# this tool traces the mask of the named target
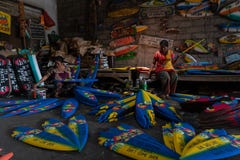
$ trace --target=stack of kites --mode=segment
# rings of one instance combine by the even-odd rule
[[[151,136],[138,129],[133,127],[126,124],[122,124],[114,128],[110,128],[106,131],[99,132],[98,143],[103,146],[113,151],[128,157],[140,160],[148,160],[152,159],[159,160],[201,160],[206,159],[210,160],[228,158],[240,154],[240,135],[230,135],[223,129],[208,129],[204,130],[197,134],[194,128],[189,124],[185,122],[181,122],[177,123],[169,123],[162,127],[163,137],[164,143],[159,142],[158,140]]]
[[[84,116],[80,114],[79,115],[71,117],[68,122],[68,124],[66,124],[57,119],[51,118],[50,118],[43,123],[42,126],[43,129],[37,129],[29,127],[23,126],[19,126],[14,129],[11,136],[17,140],[21,141],[30,145],[37,147],[51,150],[64,151],[79,151],[79,152],[83,149],[86,144],[88,137],[88,125],[86,120]]]
[[[64,118],[68,118],[74,115],[76,112],[80,103],[95,107],[95,106],[99,105],[98,97],[99,98],[120,98],[122,95],[112,92],[104,90],[87,87],[76,86],[74,90],[75,97],[62,99],[57,98],[35,99],[30,99],[10,100],[6,100],[0,101],[0,117],[4,118],[18,115],[25,116],[38,113],[59,107],[61,107],[61,116]]]
[[[125,97],[121,99],[115,100],[110,101],[104,104],[98,106],[92,109],[89,113],[89,114],[98,116],[98,122],[110,122],[117,121],[128,116],[135,115],[135,117],[137,121],[142,128],[148,128],[152,127],[156,125],[156,116],[159,116],[164,118],[170,121],[177,122],[181,122],[182,120],[181,116],[177,113],[176,109],[167,102],[162,100],[162,99],[151,93],[140,89],[136,94]]]
[[[8,100],[0,101],[0,117],[3,118],[19,115],[21,116],[25,116],[34,114],[38,113],[57,108],[57,107],[61,107],[61,116],[64,118],[68,118],[72,116],[76,111],[79,105],[79,103],[77,99],[73,98],[62,99],[54,98],[48,98],[44,99],[30,99],[12,100]]]
[[[99,98],[119,98],[123,95],[117,93],[104,90],[90,87],[78,86],[77,85],[74,89],[74,95],[76,99],[80,102],[84,104],[93,107],[97,107],[95,106],[99,105]]]
[[[199,124],[201,128],[221,127],[235,127],[240,125],[240,114],[239,116],[240,109],[239,111],[240,107],[239,99],[235,97],[225,97],[225,99],[223,99],[220,101],[215,102],[212,106],[208,107],[202,112],[200,113],[199,118]]]
[[[45,99],[31,99],[13,100],[8,100],[0,101],[0,107],[1,105],[0,112],[1,113],[0,117],[8,117],[18,115],[25,116],[38,113],[52,109],[61,106],[64,102],[65,101],[57,98],[47,98]]]
[[[219,101],[225,97],[226,96],[216,96],[198,95],[186,94],[180,93],[170,94],[171,99],[176,101],[179,102],[180,106],[181,106],[182,110],[192,112],[200,112],[202,111],[213,104],[214,103],[218,101]]]
[[[226,127],[230,128],[231,127],[235,127],[240,125],[240,118],[239,114],[240,110],[240,101],[239,103],[240,98],[226,95],[220,96],[207,96],[197,95],[183,94],[177,93],[172,95],[171,96],[172,99],[178,101],[183,110],[185,110],[199,113],[198,120],[199,126],[204,129],[210,128],[214,127],[214,128],[218,127],[219,128]]]

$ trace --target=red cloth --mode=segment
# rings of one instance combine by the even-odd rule
[[[44,18],[44,23],[46,27],[50,27],[55,26],[55,22],[53,20],[48,14],[47,12],[43,10],[42,14]]]
[[[154,63],[156,63],[156,67],[155,72],[159,72],[165,70],[173,70],[175,69],[171,69],[167,68],[170,66],[166,66],[166,63],[167,59],[166,55],[162,54],[159,50],[155,52],[154,57]],[[171,50],[170,50],[168,50],[168,51],[170,55],[170,57],[169,57],[172,62],[172,59],[174,59],[175,55]]]

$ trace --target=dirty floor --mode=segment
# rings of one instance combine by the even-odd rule
[[[0,118],[0,148],[3,148],[2,154],[10,151],[14,152],[14,157],[10,160],[76,160],[80,159],[85,160],[126,160],[130,158],[128,158],[109,150],[105,147],[101,146],[97,143],[98,132],[106,130],[110,127],[115,127],[121,123],[125,123],[131,125],[144,131],[158,140],[162,142],[162,137],[161,126],[167,122],[162,119],[157,118],[157,124],[155,127],[148,129],[142,129],[138,124],[134,116],[131,116],[118,122],[106,123],[97,123],[97,117],[86,114],[91,110],[91,107],[83,105],[80,105],[76,113],[85,115],[87,122],[89,126],[89,135],[87,143],[83,150],[80,152],[66,152],[47,150],[35,147],[16,140],[10,136],[14,128],[18,126],[25,126],[37,128],[41,129],[41,124],[48,118],[56,118],[63,121],[63,122],[67,122],[67,120],[61,117],[61,111],[59,107],[55,109],[32,115],[22,117],[20,116],[16,116],[5,118]],[[195,113],[185,113],[181,113],[184,117],[185,121],[191,123],[195,127],[197,127],[196,119],[198,115]],[[240,134],[240,128],[234,128],[232,129],[226,129],[229,134]],[[167,100],[178,109],[180,105],[175,101],[171,100]],[[229,158],[229,160],[240,160],[240,155],[233,157]]]

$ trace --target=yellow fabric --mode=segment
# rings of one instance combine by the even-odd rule
[[[210,151],[215,149],[218,148],[226,146],[231,144],[231,140],[230,142],[229,138],[222,136],[224,137],[219,137],[213,138],[211,139],[198,144],[189,149],[181,158],[185,158],[193,156],[196,154],[204,153],[205,152],[210,150]]]
[[[164,65],[164,69],[174,69],[172,62],[172,50],[168,50],[168,52],[166,56],[166,61]]]
[[[193,137],[194,138],[190,140],[185,146],[183,150],[182,155],[183,156],[192,148],[197,145],[210,139],[211,137],[205,134],[198,134],[197,136]],[[212,132],[213,132],[213,129],[210,129],[207,131]]]
[[[115,143],[112,147],[114,151],[118,153],[134,159],[141,160],[170,160],[174,160],[174,158],[168,157],[165,155],[163,155],[149,151],[139,148],[136,147],[128,144],[119,142],[120,143]]]
[[[174,143],[173,134],[173,129],[170,123],[165,124],[167,125],[162,126],[163,132],[163,140],[165,145],[172,150],[175,151]]]

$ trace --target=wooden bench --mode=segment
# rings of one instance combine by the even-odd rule
[[[240,75],[179,75],[179,81],[184,81],[201,82],[240,82]]]
[[[132,74],[131,70],[119,70],[103,69],[98,69],[97,76],[98,77],[107,77],[115,79],[118,81],[122,83],[126,82],[124,81],[125,79],[132,80]]]

